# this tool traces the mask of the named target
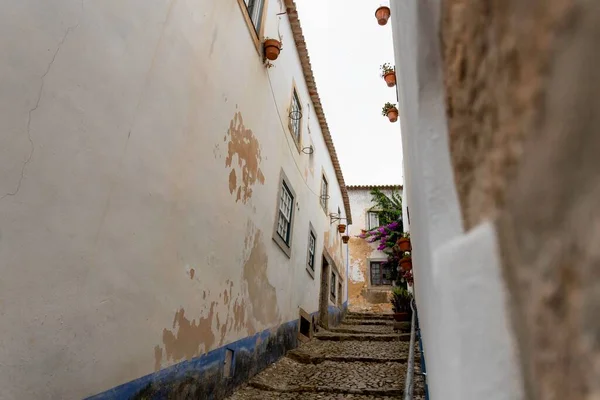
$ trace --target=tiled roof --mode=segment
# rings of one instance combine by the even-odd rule
[[[341,189],[345,212],[348,224],[352,223],[349,197],[333,142],[318,93],[306,45],[294,0],[285,0],[285,4],[287,9],[287,13],[290,23],[295,43],[299,56],[304,76],[310,97],[313,104],[328,151],[335,171],[336,177]]]
[[[403,189],[403,185],[397,184],[395,185],[391,184],[389,185],[348,185],[347,188],[349,190],[369,190],[377,188],[377,189],[384,190],[393,190],[391,189],[399,190]]]

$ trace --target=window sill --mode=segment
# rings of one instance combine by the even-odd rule
[[[276,234],[275,234],[272,239],[288,258],[291,258],[291,246],[289,246]]]
[[[310,277],[314,280],[314,270],[307,266],[306,269],[306,270]]]

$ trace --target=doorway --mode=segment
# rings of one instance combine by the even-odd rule
[[[322,258],[321,279],[320,288],[319,311],[319,325],[328,330],[328,312],[329,290],[329,285],[330,265],[324,255]]]

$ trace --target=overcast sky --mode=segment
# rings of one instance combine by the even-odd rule
[[[395,88],[388,88],[379,74],[379,66],[386,62],[394,64],[394,57],[391,25],[379,26],[373,13],[381,3],[371,0],[296,0],[299,15],[318,89],[328,123],[341,164],[346,184],[393,184],[402,183],[402,156],[400,122],[392,123],[380,114],[385,102],[397,103]]]

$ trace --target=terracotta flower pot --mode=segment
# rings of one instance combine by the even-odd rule
[[[344,235],[343,237],[342,235],[342,240],[344,244],[347,244],[349,242],[350,236],[346,235]]]
[[[403,271],[408,271],[412,270],[412,261],[411,257],[406,257],[408,258],[402,258],[400,261],[400,266]]]
[[[398,112],[397,108],[394,107],[389,110],[388,109],[387,116],[392,123],[396,122],[398,119]]]
[[[280,53],[281,49],[281,42],[275,39],[267,39],[264,43],[264,49],[265,57],[269,60],[273,61],[277,59]]]
[[[386,25],[390,16],[390,8],[386,6],[381,6],[376,10],[375,15],[379,25],[383,26]]]
[[[411,244],[410,239],[406,238],[402,238],[397,241],[397,245],[399,246],[400,251],[404,252],[405,251],[410,251],[411,249]]]
[[[394,71],[390,71],[392,72],[389,72],[384,75],[384,79],[388,87],[394,87],[396,84],[396,76]]]
[[[408,312],[402,312],[400,313],[395,313],[393,314],[395,321],[400,322],[405,322],[410,321],[410,316]]]
[[[344,224],[339,224],[338,227],[338,232],[341,233],[345,233],[346,229],[346,225]]]

